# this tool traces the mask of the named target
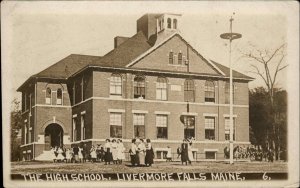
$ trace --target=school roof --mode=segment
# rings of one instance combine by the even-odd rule
[[[17,89],[18,91],[32,79],[35,78],[62,79],[66,80],[71,76],[85,69],[90,66],[108,67],[123,68],[128,68],[130,64],[135,62],[147,55],[147,52],[154,50],[162,45],[176,35],[178,35],[182,38],[179,33],[175,33],[166,38],[165,39],[158,42],[149,41],[142,31],[140,31],[130,38],[103,56],[92,56],[88,55],[72,54],[54,64],[53,65],[34,75],[33,75]],[[217,69],[220,74],[220,76],[229,77],[229,68],[214,61],[210,60],[205,60],[211,64],[212,68]],[[248,80],[254,79],[236,71],[233,71],[233,78],[240,78]]]

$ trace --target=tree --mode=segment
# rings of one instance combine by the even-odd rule
[[[11,121],[10,133],[11,139],[11,161],[15,161],[19,160],[20,156],[20,144],[21,146],[20,138],[18,138],[18,135],[21,128],[22,123],[22,119],[20,106],[20,102],[18,99],[14,99],[12,102]]]
[[[263,149],[267,149],[270,138],[268,132],[272,127],[272,117],[270,111],[270,102],[266,99],[268,99],[268,94],[265,88],[261,87],[253,89],[249,91],[249,107],[250,115],[249,117],[250,129],[252,133],[250,131],[250,140],[252,144],[257,145],[262,145]],[[276,89],[274,93],[274,113],[276,117],[275,126],[276,124],[276,134],[275,143],[278,148],[278,152],[277,159],[286,159],[287,157],[286,148],[287,150],[287,95],[286,91],[282,90]],[[281,157],[279,157],[280,151],[281,153]]]
[[[264,82],[267,94],[268,95],[267,100],[269,103],[270,107],[268,115],[270,115],[270,123],[266,130],[267,134],[268,142],[268,148],[271,148],[274,152],[277,160],[280,154],[280,149],[277,141],[279,136],[278,129],[278,123],[276,117],[274,100],[275,96],[277,80],[278,73],[283,70],[288,66],[285,62],[284,59],[286,55],[285,52],[286,44],[283,44],[273,50],[261,50],[257,49],[254,45],[250,45],[251,49],[249,52],[245,53],[242,52],[243,56],[244,57],[252,61],[251,68],[252,66],[253,70],[248,72],[254,73],[259,76]]]

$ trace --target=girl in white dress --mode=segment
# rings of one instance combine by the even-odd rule
[[[172,151],[170,147],[168,146],[167,145],[167,150],[166,159],[167,163],[168,161],[171,162],[172,160]]]
[[[113,139],[111,145],[111,151],[113,159],[113,163],[116,164],[117,164],[118,157],[118,153],[117,146],[118,146],[115,139]]]
[[[80,163],[83,162],[83,153],[82,155],[83,148],[81,147],[79,147],[78,158],[79,156],[79,161]]]
[[[123,144],[121,139],[118,139],[117,142],[117,157],[119,164],[122,164],[122,160],[125,160],[125,155],[124,151],[125,153],[125,148]]]
[[[57,157],[57,161],[63,161],[64,160],[63,151],[61,147],[59,147],[57,153],[58,153]]]
[[[68,148],[66,151],[66,161],[67,163],[71,162],[72,154],[71,155],[71,150]]]
[[[146,147],[143,139],[140,139],[141,142],[139,143],[138,148],[139,154],[138,152],[139,158],[139,162],[140,166],[145,166],[145,157]]]
[[[90,150],[91,160],[92,164],[94,162],[96,162],[97,155],[96,153],[96,149],[93,144],[91,149]]]
[[[191,141],[188,145],[188,160],[191,165],[192,160],[193,162],[194,160],[192,150],[192,143]]]

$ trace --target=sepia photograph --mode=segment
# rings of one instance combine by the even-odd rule
[[[299,174],[299,4],[295,1],[211,1],[27,1],[2,1],[1,6],[1,59],[2,107],[3,173],[4,187],[183,187],[299,187]]]

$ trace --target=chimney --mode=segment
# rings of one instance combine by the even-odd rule
[[[116,36],[114,39],[114,48],[116,48],[127,40],[129,37]]]
[[[137,32],[142,31],[144,34],[148,39],[153,35],[157,33],[157,16],[161,15],[159,14],[146,14],[142,16],[142,17],[137,20]]]

